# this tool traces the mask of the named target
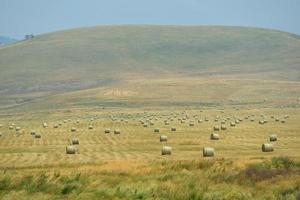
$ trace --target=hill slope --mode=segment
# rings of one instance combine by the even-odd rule
[[[161,86],[168,84],[176,88],[190,81],[199,82],[200,78],[218,77],[218,76],[234,78],[238,77],[242,79],[265,79],[281,81],[300,81],[300,37],[289,33],[271,30],[250,28],[232,27],[196,26],[101,26],[96,27],[76,29],[41,35],[29,40],[5,47],[0,47],[0,94],[10,99],[0,99],[0,104],[9,104],[16,99],[15,94],[29,94],[34,98],[81,89],[100,88],[102,97],[113,96],[113,98],[123,98],[127,96],[135,99],[141,95],[147,99],[149,95],[148,90],[151,84],[157,83],[151,91],[158,101],[163,98],[175,96],[174,89],[160,90]],[[192,94],[193,85],[188,84],[186,88],[181,88],[185,93]],[[113,93],[120,86],[127,87],[124,93]],[[136,92],[137,88],[135,84],[141,84],[145,87],[139,87],[140,93]],[[216,94],[212,90],[210,98],[215,98]],[[146,85],[144,80],[152,80]],[[186,81],[177,81],[179,77]],[[164,78],[172,81],[164,82]],[[232,91],[235,87],[227,87]],[[201,83],[201,88],[207,87]],[[240,95],[246,95],[244,90]],[[164,94],[158,96],[154,93]],[[222,88],[213,86],[219,90]],[[137,78],[140,81],[134,82]]]
[[[286,33],[276,31],[248,28],[218,27],[134,26],[104,26],[100,27],[77,29],[42,35],[30,40],[5,48],[0,49],[0,89],[14,91],[38,91],[77,88],[106,83],[113,80],[118,80],[127,74],[159,75],[157,74],[198,73],[208,72],[217,73],[249,73],[277,71],[295,70],[299,72],[300,62],[300,41],[299,37]]]

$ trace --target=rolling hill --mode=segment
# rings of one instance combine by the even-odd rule
[[[74,95],[83,99],[83,93],[96,101],[100,98],[109,101],[115,99],[138,100],[145,101],[150,99],[156,101],[177,99],[178,94],[183,94],[179,101],[206,99],[208,101],[212,99],[222,99],[219,94],[223,94],[228,99],[235,98],[233,91],[238,92],[237,98],[248,96],[252,97],[267,94],[270,88],[276,91],[268,96],[271,97],[291,94],[292,97],[299,98],[295,93],[299,91],[300,69],[300,37],[292,34],[273,30],[237,27],[205,26],[163,26],[130,25],[126,26],[103,26],[68,30],[36,36],[34,39],[23,41],[13,45],[0,47],[0,94],[4,97],[0,101],[0,105],[11,105],[27,103],[39,98],[56,99],[52,102],[66,101],[65,100]],[[254,87],[261,86],[264,80],[274,81],[264,90],[253,89],[250,85]],[[279,91],[286,87],[290,88],[284,95]],[[198,88],[202,91],[195,94],[194,88]],[[205,88],[209,88],[208,92]]]
[[[277,31],[251,28],[231,27],[152,26],[105,26],[71,30],[46,34],[10,45],[0,47],[0,174],[0,199],[153,199],[221,199],[225,200],[244,199],[277,200],[282,199],[299,199],[300,177],[300,46],[299,36]]]

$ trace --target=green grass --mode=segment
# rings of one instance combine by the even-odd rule
[[[248,166],[244,169],[237,169],[235,162],[221,162],[216,160],[214,161],[179,161],[181,162],[167,161],[160,162],[154,161],[147,164],[151,171],[143,171],[144,166],[140,164],[141,170],[130,170],[126,172],[113,172],[100,170],[74,174],[64,174],[40,171],[35,175],[28,175],[34,172],[24,172],[25,174],[17,177],[8,171],[6,175],[0,179],[0,197],[6,198],[10,197],[22,199],[30,199],[39,198],[40,195],[45,194],[46,199],[64,199],[68,198],[77,199],[179,199],[187,199],[208,200],[217,199],[228,200],[235,199],[239,200],[248,199],[292,199],[299,196],[300,182],[300,173],[287,175],[283,177],[279,175],[273,175],[271,183],[267,183],[271,178],[252,180],[242,174],[253,166]],[[262,162],[272,165],[273,161],[266,160]],[[293,164],[299,167],[300,163],[290,160]],[[286,158],[279,157],[274,159],[285,160]],[[21,190],[23,195],[18,195]],[[219,169],[224,167],[224,171]],[[73,171],[71,167],[69,170]]]

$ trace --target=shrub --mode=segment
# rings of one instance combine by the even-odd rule
[[[35,186],[36,184],[35,190],[38,191],[45,191],[47,189],[48,185],[48,178],[45,174],[41,174],[36,181]]]
[[[9,190],[11,186],[11,181],[10,177],[5,177],[1,180],[0,181],[0,190]]]
[[[33,176],[24,176],[26,177],[22,178],[19,184],[19,185],[18,189],[19,188],[25,189],[27,192],[31,193],[35,192],[35,187],[34,180]]]
[[[64,194],[65,195],[70,193],[75,190],[79,188],[80,186],[79,184],[75,182],[70,182],[72,183],[68,183],[64,185],[63,186],[61,190],[61,194]]]
[[[294,161],[287,157],[273,157],[271,163],[272,167],[276,168],[277,169],[288,169],[298,167],[300,167],[299,163],[294,162]]]
[[[60,190],[60,193],[64,195],[67,194],[68,194],[76,190],[77,191],[80,193],[83,187],[87,180],[81,176],[80,172],[73,177],[61,177],[60,180],[61,184],[62,182],[62,186]]]

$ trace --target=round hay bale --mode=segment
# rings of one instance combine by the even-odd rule
[[[4,125],[0,124],[0,128],[4,127],[2,126]]]
[[[121,134],[121,131],[119,129],[115,129],[114,132],[114,134]]]
[[[236,126],[235,122],[231,122],[230,125],[230,126],[235,127]]]
[[[20,131],[22,129],[20,127],[16,127],[15,129],[16,131]]]
[[[175,132],[176,131],[176,127],[172,127],[171,130],[171,131]]]
[[[35,138],[40,139],[41,137],[42,136],[38,133],[37,132],[34,136]]]
[[[9,126],[9,129],[12,130],[15,128],[13,126]]]
[[[284,117],[285,119],[289,118],[289,115],[285,115]]]
[[[74,145],[79,145],[79,139],[75,138],[74,137],[71,141],[71,144]]]
[[[105,129],[104,133],[105,132],[106,133],[110,133],[110,129]]]
[[[154,122],[150,121],[150,125],[153,126],[154,124]]]
[[[265,123],[264,120],[259,120],[259,124],[264,124]]]
[[[172,149],[170,146],[163,146],[161,151],[161,155],[171,155]]]
[[[169,125],[169,122],[165,122],[165,125]]]
[[[277,141],[277,135],[276,134],[272,134],[272,136],[271,134],[269,138],[271,142],[276,141]]]
[[[191,122],[190,121],[189,126],[193,127],[191,126],[194,126],[194,122]]]
[[[221,130],[226,130],[228,128],[224,125],[221,125]]]
[[[202,123],[204,121],[200,119],[199,118],[198,123]]]
[[[262,151],[265,152],[270,152],[274,151],[273,146],[273,145],[269,143],[264,143],[266,144],[262,144]]]
[[[214,148],[210,147],[204,147],[203,150],[203,157],[213,157],[214,155]]]
[[[239,118],[238,120],[237,118],[235,121],[236,124],[239,124],[240,122]]]
[[[154,131],[155,132],[159,132],[161,130],[159,128],[155,128]]]
[[[220,131],[220,127],[216,125],[213,127],[214,132],[215,131]]]
[[[72,127],[71,130],[71,132],[76,132],[77,129],[74,127]]]
[[[146,123],[142,126],[144,127],[148,127],[148,124]]]
[[[54,124],[53,128],[58,128],[60,126],[58,124]]]
[[[283,119],[282,118],[281,123],[285,123],[286,121],[287,120]]]
[[[43,125],[44,128],[47,128],[48,126],[48,124],[44,122]]]
[[[68,145],[67,147],[66,145],[66,153],[69,154],[75,154],[76,152],[76,147],[72,145]]]
[[[161,135],[160,138],[160,142],[167,142],[167,136],[165,135]]]
[[[90,130],[94,129],[93,128],[93,126],[91,125],[87,128]]]
[[[278,122],[281,120],[278,118],[276,118],[275,121]]]
[[[37,132],[33,130],[29,133],[32,135],[35,135],[36,133]]]
[[[211,140],[219,140],[219,135],[220,134],[212,133],[210,137]]]

